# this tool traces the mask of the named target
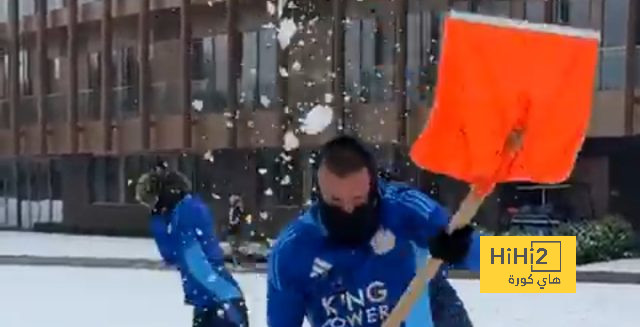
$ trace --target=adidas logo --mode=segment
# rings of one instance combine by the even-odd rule
[[[319,258],[316,258],[313,263],[312,268],[312,270],[310,274],[310,278],[316,278],[326,274],[332,267],[333,266],[329,263]]]

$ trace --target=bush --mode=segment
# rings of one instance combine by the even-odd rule
[[[632,226],[620,217],[612,216],[608,216],[601,220],[576,223],[569,223],[562,225],[555,231],[554,235],[565,236],[576,236],[576,244],[577,248],[576,255],[577,264],[584,264],[599,261],[605,261],[622,258],[627,258],[633,256],[635,243],[634,238],[634,232]]]

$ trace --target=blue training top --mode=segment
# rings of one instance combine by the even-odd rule
[[[237,283],[224,265],[224,255],[218,240],[213,232],[213,217],[208,207],[197,197],[188,194],[177,205],[174,210],[163,215],[153,215],[151,221],[151,230],[162,258],[167,264],[177,267],[181,274],[184,293],[186,303],[199,307],[211,307],[223,302],[235,299],[241,299],[243,295]]]

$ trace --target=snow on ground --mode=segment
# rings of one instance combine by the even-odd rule
[[[627,259],[615,260],[607,262],[602,262],[589,264],[578,267],[578,271],[604,271],[626,273],[640,273],[640,258],[635,258],[631,259]]]
[[[52,257],[67,257],[76,258],[81,257],[100,258],[161,260],[152,238],[137,238],[71,235],[25,232],[14,232],[2,231],[0,235],[0,256],[29,256]],[[257,244],[249,244],[246,252],[253,253],[266,251]],[[228,243],[222,243],[223,249],[228,250]]]
[[[104,327],[138,327],[142,326],[161,327],[189,326],[191,313],[188,307],[183,305],[178,273],[167,271],[50,267],[2,266],[0,270],[0,306],[2,310],[0,317],[0,326],[7,327],[77,327],[81,326]],[[480,294],[478,281],[456,280],[452,282],[463,299],[476,326],[502,327],[565,326],[596,327],[607,326],[626,327],[637,326],[637,304],[640,299],[640,285],[578,284],[576,294]],[[250,310],[252,327],[265,327],[265,278],[263,274],[236,274],[237,278],[246,294]]]

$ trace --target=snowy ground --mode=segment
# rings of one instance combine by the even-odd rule
[[[1,266],[0,271],[0,327],[77,327],[81,326],[104,327],[164,327],[189,326],[191,311],[182,305],[179,279],[175,273],[170,271],[49,267]],[[625,327],[638,326],[637,304],[640,299],[640,285],[578,284],[576,294],[480,294],[478,281],[454,280],[454,285],[465,302],[476,325],[481,327],[522,326],[566,326],[595,327],[608,326]],[[251,327],[265,327],[265,278],[263,274],[237,274],[236,276],[247,294],[251,316]]]
[[[131,259],[160,260],[154,242],[149,238],[137,238],[115,237],[68,235],[41,233],[0,231],[0,256],[22,256],[84,258]],[[640,273],[640,257],[586,265],[578,267],[578,271],[597,271],[627,273]],[[245,249],[245,253],[259,253],[263,255],[268,251],[258,244],[251,244]],[[228,251],[228,244],[222,243],[223,248]]]
[[[81,257],[98,258],[159,260],[160,258],[152,238],[136,238],[70,235],[42,233],[1,231],[0,236],[0,256],[28,256],[51,257],[64,257],[77,258]],[[265,249],[256,243],[248,246],[247,253],[264,253]],[[222,247],[228,251],[228,244],[223,243]]]

